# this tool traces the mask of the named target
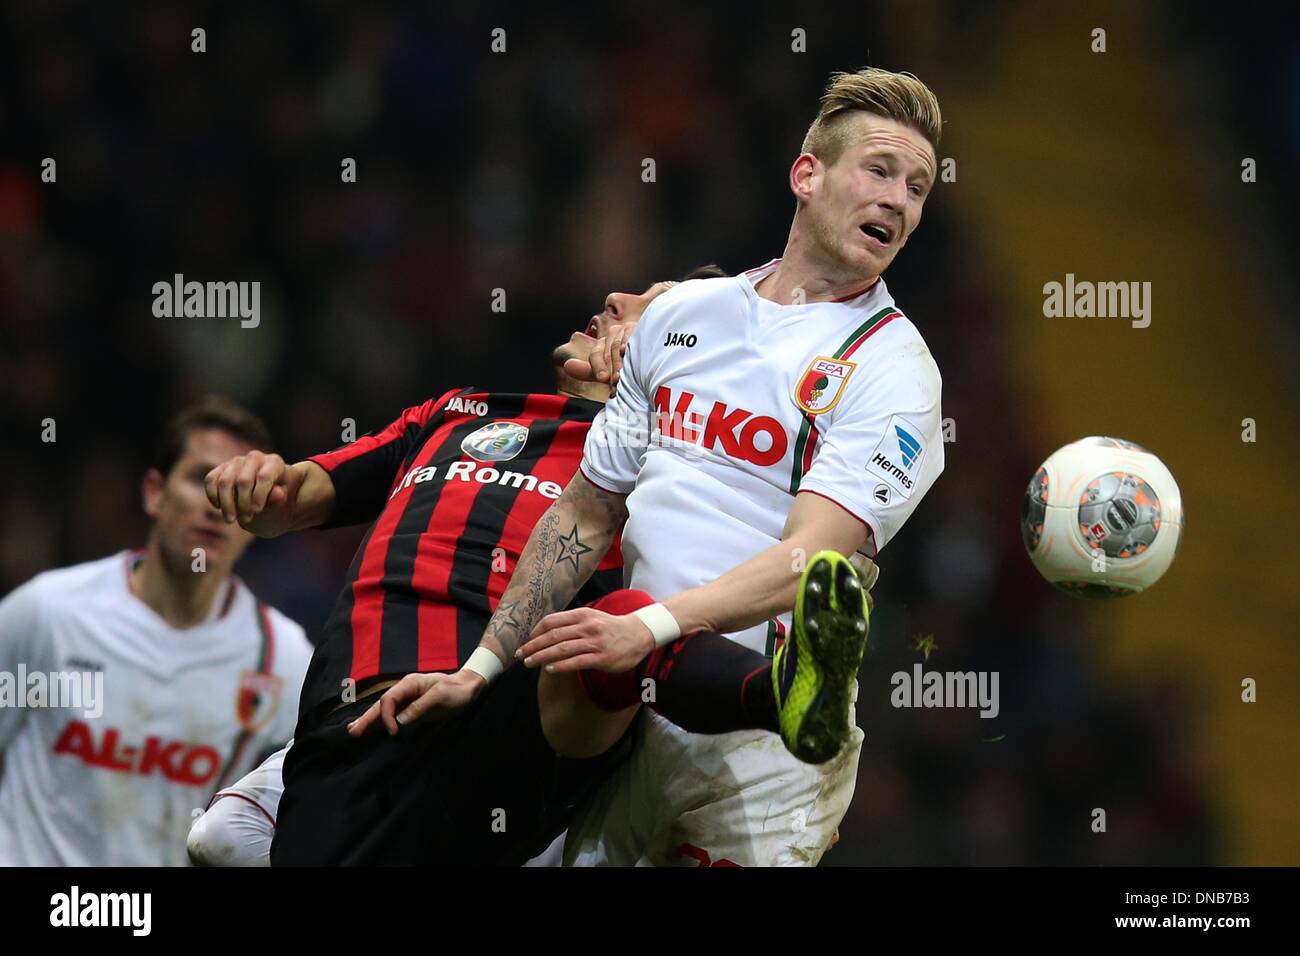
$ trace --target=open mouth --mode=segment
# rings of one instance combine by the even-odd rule
[[[869,238],[874,240],[882,246],[888,246],[892,240],[893,235],[891,229],[884,225],[876,223],[865,223],[860,225],[860,230]]]
[[[593,317],[584,331],[584,334],[592,338],[599,338],[599,323],[597,319]]]

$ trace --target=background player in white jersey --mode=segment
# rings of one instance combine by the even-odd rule
[[[206,498],[202,479],[215,464],[254,448],[270,447],[266,429],[257,418],[227,399],[211,397],[181,412],[167,425],[142,486],[144,511],[153,519],[145,548],[38,575],[0,603],[0,865],[184,865],[185,836],[195,815],[222,786],[237,779],[292,735],[298,695],[311,650],[300,626],[259,600],[230,571],[253,538],[246,530],[225,523]],[[77,700],[35,697],[34,686],[90,689]]]
[[[916,327],[898,310],[880,277],[916,227],[936,173],[941,114],[932,92],[913,76],[870,69],[833,77],[788,178],[797,206],[783,257],[740,277],[684,283],[655,301],[631,338],[616,397],[592,426],[581,469],[552,508],[555,521],[540,521],[483,640],[506,666],[517,658],[558,672],[585,669],[593,698],[616,710],[610,721],[629,721],[638,701],[635,681],[602,679],[600,672],[642,674],[651,649],[682,634],[716,630],[751,648],[777,652],[773,675],[784,670],[779,637],[789,629],[800,570],[815,551],[876,554],[894,535],[942,470],[939,372]],[[569,833],[568,861],[582,863],[816,864],[851,799],[862,732],[831,762],[810,768],[762,732],[686,734],[651,714],[640,751],[615,775]],[[661,600],[652,609],[616,616],[585,608],[556,614],[603,555],[623,517],[626,583]],[[464,673],[455,680],[413,678],[391,691],[392,707],[411,706],[420,715],[457,709],[482,689],[482,678]],[[559,548],[555,528],[573,526],[583,550]]]

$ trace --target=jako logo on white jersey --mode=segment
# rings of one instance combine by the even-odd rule
[[[541,481],[534,475],[490,467],[485,467],[474,461],[456,461],[448,466],[441,480],[448,481],[476,482],[480,484],[498,484],[508,487],[521,488],[525,491],[536,492],[549,499],[558,499],[563,490],[557,483],[549,480]],[[437,466],[418,466],[410,469],[390,494],[390,499],[413,484],[426,482],[435,479],[438,471]]]
[[[447,410],[451,412],[459,412],[476,416],[488,416],[489,408],[487,402],[466,399],[458,396],[449,400]]]
[[[53,753],[78,757],[91,766],[145,776],[159,774],[169,781],[187,785],[198,786],[210,782],[221,768],[221,755],[214,746],[178,741],[166,741],[156,736],[149,736],[142,747],[128,745],[120,746],[120,732],[115,728],[106,728],[102,740],[96,745],[92,729],[85,723],[73,720],[69,722],[53,746]]]
[[[720,444],[725,455],[761,466],[774,465],[784,459],[788,446],[788,439],[785,429],[778,420],[769,416],[761,416],[742,408],[730,409],[724,402],[715,402],[706,419],[690,407],[696,396],[689,392],[681,392],[674,402],[671,390],[665,385],[656,390],[654,399],[656,408],[656,432],[660,437],[699,445],[704,449],[713,450]]]

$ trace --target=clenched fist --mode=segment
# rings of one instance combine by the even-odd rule
[[[304,467],[287,465],[281,456],[254,450],[245,455],[235,457],[212,469],[205,477],[205,489],[209,502],[221,511],[227,523],[237,521],[242,527],[262,537],[272,537],[296,528],[295,518],[300,490],[307,475]]]

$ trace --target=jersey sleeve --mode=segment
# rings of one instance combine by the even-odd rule
[[[655,333],[647,326],[656,311],[656,303],[652,302],[628,341],[623,367],[615,394],[596,417],[588,433],[580,468],[589,481],[605,490],[620,494],[628,494],[633,490],[650,437],[651,414],[646,371],[649,350],[646,346]]]
[[[32,659],[41,637],[43,627],[39,592],[36,581],[29,581],[12,592],[0,601],[0,673],[10,675],[14,681],[13,692],[21,694],[27,689],[17,685],[17,676],[20,664],[27,670],[37,670],[41,665]],[[20,728],[27,711],[25,707],[12,706],[13,701],[0,701],[0,752],[6,748]]]
[[[309,456],[308,460],[320,465],[330,476],[335,490],[335,504],[330,517],[318,527],[324,529],[371,522],[380,514],[402,463],[413,447],[422,428],[459,390],[452,390],[437,398],[405,410],[399,418],[381,430],[369,433],[330,452]]]
[[[940,405],[941,379],[932,358],[923,346],[919,352],[908,352],[882,369],[873,369],[847,393],[832,414],[815,420],[820,435],[810,468],[799,483],[798,493],[815,493],[833,501],[862,521],[872,534],[863,551],[873,558],[903,525],[944,468]],[[869,371],[860,367],[857,375]]]

